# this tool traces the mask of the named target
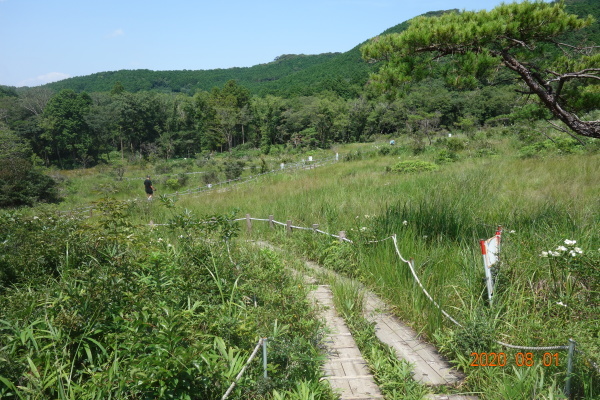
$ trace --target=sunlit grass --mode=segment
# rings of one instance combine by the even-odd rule
[[[505,151],[502,156],[490,158],[466,158],[442,165],[438,171],[415,174],[397,174],[386,172],[387,167],[411,155],[369,157],[308,170],[267,175],[255,181],[199,194],[183,195],[176,198],[176,210],[167,210],[156,196],[153,202],[140,201],[130,210],[137,223],[165,223],[176,213],[186,209],[198,215],[222,214],[238,209],[238,217],[268,218],[269,214],[279,221],[309,227],[318,223],[321,230],[334,233],[344,230],[349,238],[359,243],[398,234],[399,249],[405,258],[414,257],[417,271],[424,285],[443,308],[460,321],[472,321],[480,310],[488,310],[497,320],[498,336],[504,341],[527,345],[562,345],[571,337],[592,353],[600,349],[597,334],[600,323],[590,310],[595,305],[570,305],[568,309],[556,304],[560,299],[550,286],[552,277],[548,262],[540,258],[540,252],[554,247],[566,239],[575,239],[586,252],[600,249],[600,154],[569,155],[522,159],[509,154],[509,140],[498,141]],[[432,340],[441,332],[455,329],[430,302],[415,283],[406,265],[396,257],[391,241],[358,245],[360,278],[392,303],[397,313]],[[493,236],[497,225],[504,227],[500,286],[494,306],[490,308],[485,290],[478,240]],[[296,232],[287,238],[282,227],[277,225],[275,235],[265,222],[255,221],[250,238],[269,238],[289,245],[289,249],[316,259],[336,241],[332,238],[316,237],[312,233]],[[117,196],[122,199],[140,198],[144,195],[141,181],[113,183],[118,189]],[[571,300],[584,302],[581,292],[585,282],[569,282],[565,273],[558,284],[574,286],[576,293]],[[96,195],[86,176],[74,186],[90,195],[81,198],[92,201]],[[336,148],[340,153],[360,150],[374,152],[374,144],[354,144]],[[111,179],[107,177],[95,180],[94,185]],[[430,160],[434,155],[427,153],[421,157]],[[67,204],[77,204],[74,196]],[[159,186],[158,195],[166,192]],[[240,226],[245,231],[245,221]]]

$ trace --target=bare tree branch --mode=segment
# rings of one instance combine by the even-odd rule
[[[546,122],[547,122],[551,125],[557,130],[559,131],[567,134],[576,140],[582,145],[584,146],[586,145],[579,137],[575,135],[569,130],[563,128],[559,126],[550,120],[546,120]]]

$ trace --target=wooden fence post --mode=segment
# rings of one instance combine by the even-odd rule
[[[252,229],[252,222],[250,218],[250,214],[246,214],[247,229],[248,233],[251,233]]]
[[[345,237],[346,239],[346,235],[345,231],[340,231],[339,234],[339,240],[340,242],[344,242]]]
[[[291,220],[287,220],[286,225],[286,230],[288,235],[292,233],[292,224]]]
[[[272,229],[274,229],[274,224],[273,219],[274,221],[274,217],[273,215],[269,215],[269,227]]]

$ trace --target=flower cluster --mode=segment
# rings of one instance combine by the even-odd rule
[[[540,255],[542,257],[560,257],[566,255],[573,257],[583,253],[582,249],[576,246],[575,248],[576,240],[565,239],[564,244],[559,246],[554,250],[546,251],[542,251]]]

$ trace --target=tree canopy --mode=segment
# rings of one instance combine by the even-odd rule
[[[600,47],[591,42],[569,43],[560,41],[564,34],[582,29],[594,23],[593,17],[582,18],[565,12],[565,2],[550,3],[526,1],[522,3],[503,4],[490,11],[448,13],[438,17],[416,17],[404,32],[377,37],[362,47],[363,57],[369,61],[385,61],[383,65],[373,78],[381,90],[395,90],[412,80],[419,80],[434,73],[441,74],[448,82],[460,88],[473,88],[481,82],[500,76],[498,67],[503,66],[515,74],[527,88],[523,93],[535,95],[552,114],[578,135],[600,138],[600,121],[587,121],[577,115],[596,108],[600,102]]]

